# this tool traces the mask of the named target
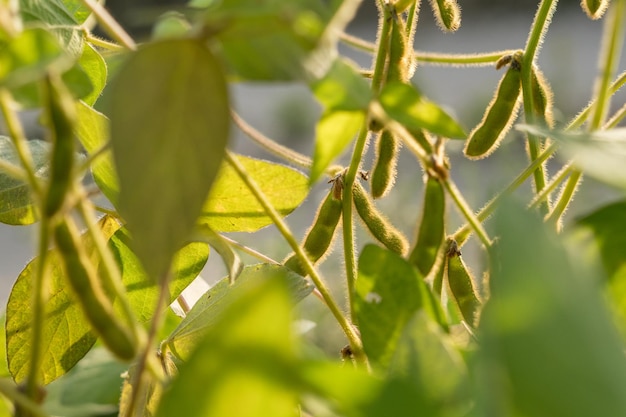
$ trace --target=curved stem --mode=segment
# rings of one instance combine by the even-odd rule
[[[287,225],[253,178],[249,176],[244,167],[231,153],[226,151],[225,159],[256,198],[288,244],[296,254],[307,272],[323,297],[329,309],[345,333],[351,345],[356,358],[363,363],[367,363],[367,359],[364,352],[361,340],[355,328],[341,311],[331,294],[322,277],[315,268]]]
[[[110,14],[101,4],[93,0],[81,0],[84,5],[91,11],[100,25],[107,34],[126,48],[130,50],[136,50],[137,47],[133,39],[128,34]]]
[[[563,181],[569,176],[573,169],[572,164],[567,164],[556,174],[555,174],[542,191],[536,194],[529,204],[529,208],[534,208],[538,206],[543,200],[547,198],[549,194],[557,188],[559,184]]]

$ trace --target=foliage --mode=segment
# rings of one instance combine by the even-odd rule
[[[626,73],[616,76],[626,25],[626,0],[582,1],[584,13],[604,23],[598,78],[590,104],[565,125],[554,128],[552,89],[537,64],[538,45],[544,40],[557,1],[541,0],[525,46],[480,54],[443,54],[414,51],[413,40],[421,7],[419,0],[376,1],[380,20],[375,45],[344,33],[359,6],[360,0],[193,0],[183,13],[166,13],[156,22],[152,38],[139,46],[95,0],[0,0],[0,107],[9,135],[0,137],[0,222],[11,225],[38,224],[37,255],[16,278],[3,319],[0,371],[0,416],[326,416],[371,417],[410,415],[442,416],[577,416],[626,414],[626,365],[624,331],[626,327],[626,201],[613,202],[565,225],[561,219],[585,173],[622,191],[626,190],[625,132],[618,125],[626,115],[626,106],[608,118],[610,98],[626,81]],[[231,85],[240,81],[305,83],[322,107],[311,158],[261,135],[233,111],[230,98]],[[418,64],[507,67],[480,124],[468,130],[410,82]],[[526,136],[528,166],[478,212],[469,206],[450,163],[448,141],[464,141],[467,159],[498,158],[498,147],[512,126]],[[412,240],[404,236],[376,206],[395,184],[400,146],[415,156],[426,183]],[[297,303],[314,293],[345,335],[340,361],[325,354],[297,331]],[[306,199],[320,179],[330,184],[301,244],[284,219]],[[292,250],[281,262],[271,259],[263,248],[241,245],[228,232],[254,233],[267,226],[275,227]],[[200,275],[212,247],[229,273],[190,306],[184,291]],[[318,267],[336,242],[341,242],[343,266],[333,278],[345,278],[347,309],[341,307]],[[282,163],[233,154],[229,141],[233,123]],[[454,32],[461,23],[461,9],[455,0],[431,0],[430,5],[440,29]],[[17,113],[24,108],[41,108],[46,138],[26,138]],[[489,264],[481,280],[469,269],[462,248],[472,236],[478,241]],[[372,69],[361,69],[337,53],[339,42],[372,54]],[[514,190],[532,177],[534,194],[526,209]],[[450,230],[448,206],[456,207],[466,223],[456,231]],[[562,170],[549,178],[544,163],[555,154]],[[355,217],[374,239],[356,242]],[[371,140],[377,150],[374,162],[368,161],[364,151]],[[97,23],[112,40],[93,36],[92,24]],[[348,166],[335,165],[352,144]],[[258,258],[261,264],[245,264],[242,253]],[[520,108],[524,122],[515,125]]]

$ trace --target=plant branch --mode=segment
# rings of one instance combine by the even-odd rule
[[[287,225],[253,178],[249,176],[244,167],[228,150],[224,158],[228,162],[258,201],[276,226],[281,234],[298,257],[300,261],[323,297],[329,309],[345,333],[351,345],[356,358],[363,363],[367,363],[367,359],[363,350],[362,342],[355,328],[341,311],[332,296],[322,277],[315,268]]]
[[[239,249],[243,252],[260,260],[267,263],[278,265],[281,263],[261,253],[226,236],[221,235],[222,239],[226,240],[231,244]]]
[[[49,415],[35,402],[21,392],[13,382],[7,378],[0,378],[0,393],[13,402],[22,409],[28,412],[31,417],[49,417]]]
[[[479,218],[474,213],[464,199],[462,194],[453,182],[447,177],[442,183],[444,187],[468,222],[471,227],[485,247],[488,248],[492,245],[491,241]]]
[[[84,5],[92,12],[98,22],[106,33],[122,45],[129,50],[136,50],[137,46],[131,37],[101,4],[94,0],[81,0]]]

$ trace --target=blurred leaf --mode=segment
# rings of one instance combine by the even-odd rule
[[[120,394],[120,390],[123,381],[121,376],[129,366],[116,360],[106,349],[97,348],[92,350],[68,373],[50,384],[46,388],[47,393],[43,407],[48,414],[69,417],[83,417],[105,415],[109,415],[117,411]]]
[[[180,366],[178,375],[172,382],[168,391],[164,394],[157,413],[157,417],[180,415],[188,417],[218,416],[239,417],[294,416],[297,404],[297,379],[295,375],[295,353],[291,330],[291,313],[292,305],[288,296],[286,275],[271,275],[265,280],[250,281],[247,288],[240,287],[240,297],[227,305],[213,320],[213,325],[198,342],[188,360]]]
[[[495,229],[500,237],[492,255],[494,263],[490,277],[491,297],[483,310],[478,337],[482,345],[477,360],[477,387],[481,388],[483,406],[493,415],[523,415],[537,417],[608,415],[626,415],[626,398],[622,393],[626,380],[626,361],[623,342],[619,337],[596,283],[585,273],[588,269],[574,258],[567,258],[563,245],[541,220],[518,207],[505,204],[494,219]]]
[[[140,321],[147,323],[153,318],[154,311],[159,295],[159,284],[147,276],[135,254],[131,250],[132,240],[126,228],[122,228],[113,235],[109,242],[109,246],[121,270],[123,282],[127,290],[127,296],[134,313]],[[190,243],[177,252],[172,263],[172,273],[169,285],[168,305],[173,302],[192,281],[197,277],[204,267],[208,259],[209,253],[209,245],[202,243]]]
[[[586,132],[576,132],[554,131],[541,127],[529,125],[516,125],[518,130],[553,139],[559,143],[559,153],[565,161],[573,160],[575,166],[585,173],[605,183],[626,190],[626,128],[616,128],[602,131]]]
[[[246,267],[234,284],[230,285],[228,276],[221,280],[214,286],[197,302],[178,327],[165,342],[175,355],[184,360],[188,358],[193,349],[209,330],[213,328],[217,320],[229,306],[249,291],[251,287],[257,287],[262,283],[272,279],[280,279],[286,282],[291,298],[294,303],[303,299],[313,290],[313,286],[306,280],[299,275],[282,266],[266,264],[259,264]]]
[[[371,97],[371,90],[368,83],[354,68],[354,67],[342,59],[336,59],[332,66],[326,75],[320,79],[315,81],[311,84],[311,88],[316,98],[320,101],[327,111],[343,110],[344,111],[367,110]]]
[[[85,43],[81,56],[78,63],[87,75],[92,86],[92,89],[89,94],[81,98],[85,103],[91,106],[94,104],[102,92],[107,81],[107,67],[104,59],[96,49],[88,43]]]
[[[154,279],[160,278],[167,270],[174,252],[179,249],[191,233],[220,166],[229,134],[229,104],[227,88],[220,64],[204,44],[195,39],[161,41],[145,45],[124,62],[111,86],[109,106],[113,152],[120,183],[119,209],[133,236],[134,251],[142,262],[145,270]]]
[[[437,105],[424,97],[412,86],[398,82],[390,82],[384,86],[378,98],[383,108],[389,117],[404,125],[408,130],[413,131],[424,129],[434,134],[443,136],[452,139],[465,139],[467,136],[463,129],[456,121]]]
[[[0,170],[0,222],[13,225],[25,225],[35,223],[38,219],[38,215],[34,206],[29,186],[26,184],[12,177]],[[32,156],[35,171],[39,177],[43,177],[47,176],[49,167],[48,162],[48,158],[51,146],[48,142],[40,140],[29,140],[28,147]],[[17,166],[21,166],[16,152],[11,139],[5,136],[0,136],[0,159],[5,162],[10,163]]]
[[[0,86],[15,88],[43,78],[44,74],[51,68],[61,71],[70,67],[73,63],[65,54],[54,35],[41,28],[32,28],[24,31],[15,38],[2,45],[0,42]]]
[[[365,117],[365,113],[361,111],[331,111],[323,115],[316,128],[316,138],[314,156],[310,176],[310,183],[314,183],[320,177],[331,162],[342,153],[363,125]]]
[[[231,243],[220,235],[206,226],[200,225],[197,229],[197,235],[194,236],[194,240],[205,242],[216,250],[222,259],[228,272],[231,285],[242,272],[244,265],[238,255],[233,249]]]
[[[50,30],[56,34],[56,36],[63,45],[64,51],[77,58],[82,53],[83,41],[83,33],[77,22],[74,18],[73,12],[69,11],[62,0],[20,0],[20,12],[25,23],[32,22],[37,25],[46,24]],[[77,11],[76,7],[72,7],[73,11]]]
[[[163,384],[159,381],[153,373],[144,372],[140,382],[137,378],[137,365],[134,364],[129,368],[128,373],[125,377],[121,394],[119,401],[119,416],[148,417],[152,417],[156,414],[157,407],[163,392]],[[136,412],[129,410],[133,400],[134,391],[139,381],[142,391],[137,397],[135,401],[134,408]]]
[[[83,1],[79,0],[62,0],[63,5],[64,5],[68,12],[70,12],[73,18],[77,23],[81,24],[90,16],[91,12],[85,5]]]
[[[354,301],[355,305],[355,313],[357,317],[365,351],[370,361],[386,367],[391,359],[403,330],[416,311],[424,309],[432,316],[436,315],[434,301],[419,272],[400,256],[387,250],[372,244],[365,246],[359,257],[358,276]]]
[[[257,200],[230,165],[222,164],[208,199],[204,204],[202,214],[198,222],[209,227],[217,232],[252,232],[273,223]],[[299,206],[307,195],[309,190],[307,177],[297,170],[278,164],[242,156],[237,156],[238,160],[263,191],[266,196],[279,213],[286,216]]]
[[[90,155],[99,150],[109,141],[108,119],[101,113],[97,111],[83,102],[79,102],[77,109],[78,122],[76,129],[76,135],[83,146]],[[91,164],[91,169],[94,180],[98,187],[111,203],[116,205],[119,192],[119,183],[115,169],[111,152],[106,152]]]
[[[52,249],[48,254],[48,265],[49,277],[48,282],[49,298],[46,304],[41,343],[42,361],[40,371],[41,382],[47,384],[64,374],[76,364],[91,348],[96,340],[95,334],[90,331],[91,327],[84,317],[80,306],[74,300],[75,295],[71,291],[65,280],[62,262],[56,250]],[[21,272],[12,289],[8,299],[6,315],[7,355],[10,373],[17,382],[22,382],[28,373],[32,336],[32,283],[37,270],[39,258],[35,258]],[[105,217],[98,223],[104,237],[108,239],[120,227],[116,220],[109,217]],[[97,257],[91,239],[85,234],[83,240],[86,251],[96,264]]]
[[[157,39],[178,38],[183,37],[188,34],[191,28],[191,24],[186,20],[185,16],[181,13],[173,11],[169,11],[160,16],[154,25],[152,31],[152,39]]]

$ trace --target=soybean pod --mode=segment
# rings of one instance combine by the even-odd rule
[[[412,38],[407,31],[405,23],[402,16],[398,15],[392,21],[391,37],[387,70],[387,82],[398,81],[405,83],[409,81],[413,74],[415,69],[415,58],[411,44]]]
[[[439,253],[444,241],[445,226],[444,222],[445,214],[445,195],[443,187],[439,179],[430,175],[425,186],[422,217],[417,234],[415,246],[409,256],[409,262],[413,264],[420,272],[423,276],[427,276],[435,264]]]
[[[63,220],[58,222],[54,229],[54,237],[65,271],[68,282],[77,296],[76,298],[88,320],[109,350],[122,360],[130,360],[134,358],[137,352],[137,339],[133,330],[127,326],[115,315],[112,302],[105,293],[99,282],[96,269],[86,253],[81,243],[79,233],[71,218],[67,217]]]
[[[531,76],[531,92],[533,100],[533,109],[536,115],[545,122],[548,127],[552,128],[554,124],[553,111],[553,94],[551,88],[540,69],[537,67],[533,66]]]
[[[465,322],[472,327],[476,326],[481,305],[481,302],[477,295],[477,292],[474,286],[475,281],[461,257],[461,253],[458,249],[456,241],[449,239],[447,249],[444,276],[448,283],[449,288]]]
[[[360,183],[355,182],[353,189],[353,199],[356,210],[359,216],[373,237],[390,250],[401,255],[406,253],[408,246],[406,239],[401,232],[396,229],[376,207],[371,199]]]
[[[461,12],[456,0],[431,0],[430,3],[438,26],[444,31],[454,32],[460,27],[461,21]]]
[[[342,207],[341,192],[339,192],[339,198],[336,198],[335,193],[339,186],[335,183],[331,192],[329,192],[317,211],[313,224],[306,234],[302,245],[305,252],[312,263],[318,262],[327,252],[333,240],[337,226],[341,217]],[[293,254],[286,258],[283,264],[295,272],[303,276],[308,275],[297,255]]]
[[[610,4],[610,0],[581,0],[581,5],[586,14],[593,20],[596,20],[602,17],[605,12]]]
[[[385,196],[390,190],[394,184],[397,171],[396,169],[399,147],[400,147],[398,139],[389,130],[383,130],[376,140],[376,157],[371,175],[371,191],[373,198],[377,199]]]
[[[464,152],[471,159],[479,159],[487,156],[495,150],[512,125],[518,113],[521,102],[520,98],[521,88],[521,66],[522,52],[517,52],[511,58],[509,67],[499,84],[494,97],[488,107],[482,120],[474,130],[469,135]]]
[[[51,74],[46,78],[45,85],[46,122],[49,128],[52,145],[48,186],[44,203],[44,215],[51,216],[61,209],[71,188],[74,172],[74,157],[75,150],[73,128],[76,118],[74,104],[60,77]]]

